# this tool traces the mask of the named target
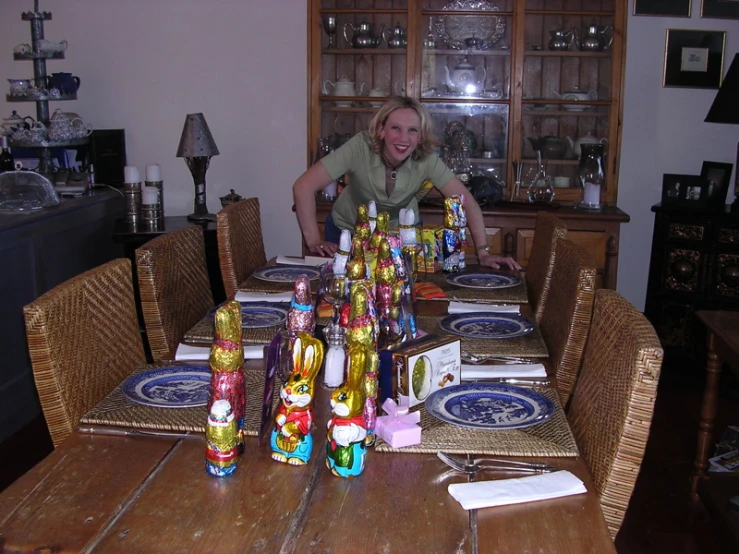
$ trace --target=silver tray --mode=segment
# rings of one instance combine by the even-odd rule
[[[506,24],[505,18],[500,16],[480,15],[446,15],[437,17],[434,23],[435,30],[439,38],[446,43],[449,48],[456,49],[467,49],[466,39],[474,37],[483,41],[478,49],[483,50],[491,49],[505,34]],[[486,0],[454,0],[442,8],[446,11],[471,11],[496,12],[500,9]]]

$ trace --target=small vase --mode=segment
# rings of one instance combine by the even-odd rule
[[[582,190],[583,198],[577,205],[577,207],[596,210],[601,208],[600,198],[602,186],[605,184],[605,178],[603,158],[604,156],[604,145],[599,143],[581,144],[581,156],[578,168],[578,173],[579,185]]]

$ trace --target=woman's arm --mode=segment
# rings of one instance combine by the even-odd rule
[[[321,163],[317,162],[299,177],[293,185],[293,194],[298,222],[306,244],[310,252],[322,255],[333,255],[337,248],[336,244],[323,241],[320,235],[316,217],[316,210],[315,193],[322,189],[332,181],[331,176]]]
[[[480,265],[487,266],[498,269],[502,263],[512,269],[521,269],[521,267],[513,258],[494,255],[492,255],[485,249],[487,245],[484,220],[479,206],[473,196],[457,177],[453,177],[447,184],[439,189],[445,197],[456,195],[464,195],[465,199],[465,207],[468,225],[476,249],[478,260]]]

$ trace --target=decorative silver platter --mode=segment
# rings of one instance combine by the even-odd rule
[[[435,30],[438,36],[449,48],[462,50],[467,48],[466,39],[476,38],[482,41],[478,49],[483,50],[490,49],[499,42],[505,33],[506,24],[505,17],[485,15],[448,15],[437,17],[434,23]],[[442,8],[446,11],[476,11],[497,12],[500,8],[484,0],[454,0]]]

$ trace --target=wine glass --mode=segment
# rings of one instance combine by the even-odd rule
[[[345,303],[346,288],[347,282],[344,275],[336,275],[331,264],[326,264],[322,272],[319,290],[320,294],[324,300],[332,306],[331,327],[338,326],[341,306]]]
[[[337,19],[335,15],[324,15],[322,18],[322,24],[324,30],[328,36],[328,43],[327,48],[335,48],[335,42],[334,37],[337,32]]]

